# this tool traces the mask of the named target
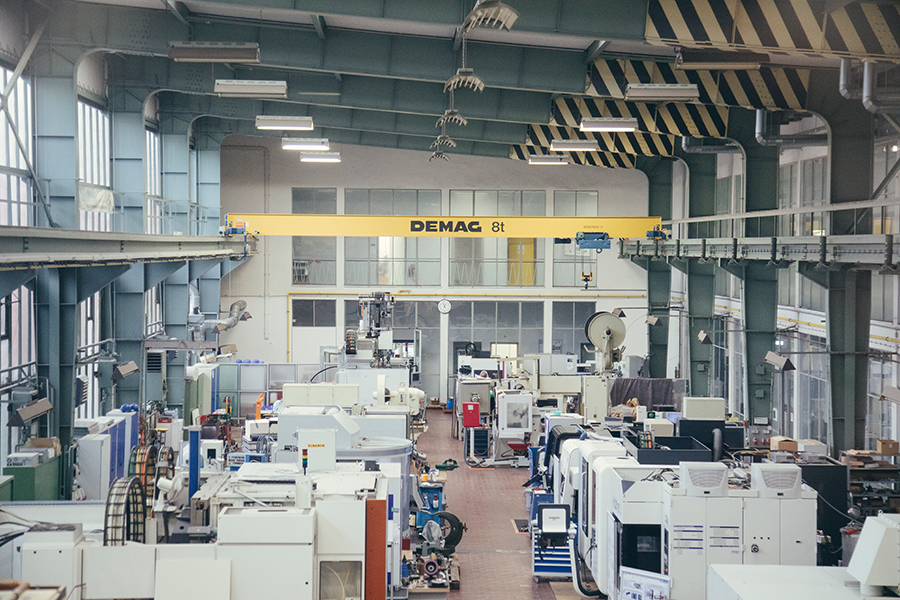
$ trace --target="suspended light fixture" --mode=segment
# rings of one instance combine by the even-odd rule
[[[214,87],[214,93],[221,97],[252,98],[273,98],[282,99],[287,98],[287,81],[259,80],[226,80],[216,79]]]
[[[256,117],[256,128],[260,130],[304,131],[314,130],[314,126],[312,117],[306,116],[280,116],[260,115]]]
[[[581,131],[590,132],[632,132],[638,130],[638,120],[634,118],[602,117],[585,117],[581,119],[579,127]]]
[[[530,155],[528,159],[528,163],[534,165],[563,165],[570,164],[569,157],[565,155]]]
[[[599,142],[594,139],[583,140],[581,139],[553,139],[551,143],[550,149],[554,151],[599,151]]]
[[[432,143],[430,147],[433,149],[439,149],[442,145],[450,148],[454,148],[457,146],[456,142],[444,133],[441,133]]]
[[[282,138],[282,150],[289,150],[312,151],[327,151],[329,148],[329,142],[327,139],[301,138]]]
[[[506,5],[500,0],[478,0],[475,6],[466,18],[462,26],[462,32],[466,33],[475,28],[482,27],[489,27],[510,30],[518,17],[518,12],[512,8]]]
[[[176,62],[209,63],[260,63],[259,43],[229,42],[170,42],[169,46],[168,57]]]
[[[475,74],[473,69],[466,67],[467,49],[467,40],[463,33],[462,44],[462,48],[461,67],[457,70],[456,74],[446,81],[444,88],[444,92],[452,91],[458,88],[466,87],[478,92],[483,91],[485,85],[482,79]]]
[[[699,99],[699,90],[697,84],[627,84],[625,91],[625,99],[629,101],[687,101]]]
[[[440,150],[435,150],[432,154],[428,160],[431,162],[437,160],[449,161],[449,156]]]
[[[437,121],[435,127],[443,127],[450,123],[461,126],[467,126],[467,119],[460,114],[454,107],[454,94],[453,90],[449,90],[449,107]]]
[[[341,156],[339,152],[304,152],[301,156],[301,162],[318,163],[337,163],[341,162]]]

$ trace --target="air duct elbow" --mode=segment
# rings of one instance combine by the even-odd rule
[[[804,134],[782,135],[774,133],[775,129],[779,127],[778,124],[772,123],[769,118],[769,111],[762,109],[757,109],[756,114],[755,138],[760,145],[785,148],[798,148],[810,146],[823,146],[828,144],[828,134]]]
[[[865,108],[870,112],[876,114],[900,112],[900,94],[896,93],[880,93],[876,86],[876,82],[875,63],[869,62],[863,63],[863,82],[862,101]]]
[[[704,143],[700,140],[686,136],[682,136],[682,149],[685,153],[694,154],[736,154],[740,153],[740,148],[732,142],[726,140],[722,143],[718,140],[714,143]]]
[[[859,88],[852,80],[852,59],[848,58],[842,58],[840,63],[839,90],[842,97],[849,100],[858,100],[862,98],[862,92]]]

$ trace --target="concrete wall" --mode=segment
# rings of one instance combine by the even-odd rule
[[[428,162],[429,152],[352,146],[341,146],[342,162],[338,164],[300,164],[298,153],[281,150],[279,139],[232,136],[226,140],[221,152],[221,204],[223,212],[248,212],[291,213],[291,188],[300,187],[337,188],[338,213],[343,209],[344,189],[441,189],[444,214],[449,214],[449,190],[457,189],[547,190],[547,215],[552,214],[553,190],[598,190],[601,216],[646,216],[648,187],[645,175],[641,171],[577,166],[534,166],[518,160],[453,155],[450,162]],[[222,307],[242,297],[255,318],[222,335],[222,343],[237,343],[240,358],[256,358],[270,362],[290,361],[289,294],[347,299],[379,288],[344,288],[340,286],[292,285],[292,243],[289,237],[264,237],[258,241],[260,254],[222,279]],[[410,290],[412,297],[435,300],[446,295],[463,300],[462,294],[471,294],[472,301],[502,294],[504,300],[596,300],[598,308],[608,310],[618,306],[636,307],[646,306],[646,273],[631,262],[617,259],[615,248],[598,256],[594,271],[600,289],[536,287],[512,288],[423,287]],[[627,354],[646,354],[646,331],[642,325],[628,329]],[[449,270],[449,240],[442,240],[442,270]],[[545,244],[545,268],[552,268],[553,243]],[[344,314],[339,303],[336,339],[341,335]],[[343,260],[343,241],[338,239],[338,264]],[[552,282],[549,271],[543,280]],[[343,267],[338,266],[338,282]],[[449,281],[446,272],[441,281]]]

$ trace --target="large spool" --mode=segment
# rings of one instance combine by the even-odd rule
[[[595,347],[602,358],[602,371],[611,371],[616,360],[615,351],[624,342],[626,334],[626,327],[622,319],[608,312],[602,311],[594,314],[586,320],[585,333],[587,337]]]

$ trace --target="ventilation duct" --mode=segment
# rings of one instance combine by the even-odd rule
[[[811,146],[823,146],[828,144],[828,137],[827,133],[815,134],[799,134],[783,135],[777,133],[780,129],[780,120],[771,119],[771,113],[764,109],[757,109],[756,114],[756,139],[759,144],[765,146],[775,146],[783,148],[797,148]]]
[[[683,136],[682,139],[682,150],[687,153],[692,154],[737,154],[741,151],[740,147],[730,141],[724,140],[715,140],[708,143],[704,140]]]

